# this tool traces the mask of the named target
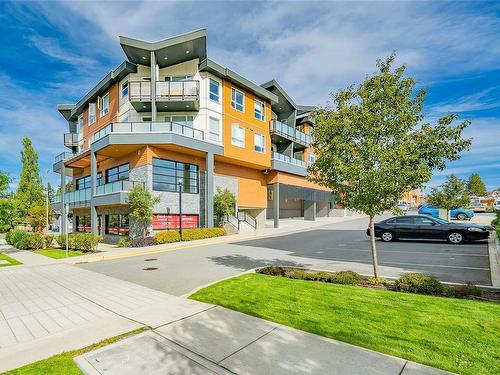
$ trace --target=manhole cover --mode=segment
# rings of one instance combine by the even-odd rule
[[[155,261],[158,259],[156,258],[148,258],[143,261]]]
[[[143,270],[148,271],[156,270],[159,268],[153,267],[146,267],[148,268],[143,268]]]

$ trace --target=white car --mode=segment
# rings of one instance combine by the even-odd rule
[[[485,203],[472,203],[469,208],[471,210],[476,213],[486,212],[487,210],[487,204]]]

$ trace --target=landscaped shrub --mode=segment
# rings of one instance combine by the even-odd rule
[[[28,248],[36,250],[41,249],[45,247],[45,239],[43,234],[39,233],[28,233],[28,237],[29,239],[28,244]]]
[[[174,230],[165,230],[167,231],[162,231],[155,233],[154,238],[155,242],[159,244],[163,244],[176,242],[180,241],[180,236],[178,231]]]
[[[132,245],[132,240],[128,237],[121,237],[117,243],[117,246],[120,247],[131,247]]]
[[[148,237],[143,237],[145,238],[139,237],[133,238],[132,241],[132,247],[140,247],[151,246],[157,244],[155,238],[150,236]]]
[[[469,296],[481,296],[482,294],[481,289],[477,287],[477,286],[470,282],[468,282],[467,284],[454,286],[454,296],[458,298],[463,298]]]
[[[259,273],[272,276],[285,276],[286,271],[284,268],[276,266],[267,266],[256,270],[258,271],[255,272]]]
[[[361,281],[361,275],[353,271],[338,271],[331,274],[331,278],[329,282],[348,285],[358,285]]]
[[[361,277],[358,273],[351,271],[323,272],[312,271],[294,268],[285,268],[277,266],[268,266],[257,270],[256,272],[263,274],[274,276],[282,276],[293,279],[317,281],[350,285],[358,285],[361,281]]]
[[[366,279],[367,284],[372,285],[387,285],[388,283],[388,282],[385,278],[379,277],[370,277]]]
[[[6,241],[12,246],[20,250],[26,250],[30,248],[30,233],[29,233],[25,231],[15,229],[10,231],[6,237]]]
[[[95,250],[98,243],[102,241],[102,237],[91,233],[72,233],[68,235],[68,248],[71,249],[88,251]],[[66,248],[66,235],[60,235],[56,237],[57,244],[62,248]]]
[[[189,229],[184,229],[182,232],[182,241],[188,241],[202,239],[215,237],[227,235],[225,229],[221,228],[193,228]]]
[[[49,235],[45,235],[45,247],[49,248],[50,247],[51,247],[54,241],[55,236],[53,235],[47,234]]]
[[[416,293],[432,295],[442,295],[445,289],[441,283],[433,276],[428,275],[419,273],[409,273],[403,276],[402,276],[395,281],[394,287],[396,291],[412,293]]]

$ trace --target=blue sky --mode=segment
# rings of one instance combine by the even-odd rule
[[[207,28],[209,57],[259,84],[275,77],[298,103],[323,106],[328,99],[328,93],[353,82],[358,82],[375,69],[375,60],[386,56],[394,49],[398,53],[397,62],[408,65],[408,71],[428,93],[425,110],[428,120],[433,121],[442,115],[452,111],[473,122],[466,134],[473,138],[473,146],[460,161],[450,163],[447,170],[435,174],[428,186],[439,185],[450,172],[466,179],[472,172],[479,172],[490,189],[500,187],[500,2],[387,2],[252,2],[243,1],[221,2],[84,2],[18,2],[0,2],[0,43],[3,47],[0,62],[0,169],[8,171],[15,178],[20,172],[20,144],[23,136],[31,137],[40,156],[41,171],[51,169],[54,156],[63,151],[62,136],[68,127],[55,108],[58,103],[75,103],[106,74],[125,59],[118,42],[118,34],[152,41],[200,28]],[[55,183],[58,176],[52,173],[50,178]]]

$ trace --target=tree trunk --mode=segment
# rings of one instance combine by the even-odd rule
[[[372,255],[372,259],[373,265],[374,277],[377,278],[378,276],[378,262],[376,246],[375,235],[374,224],[373,217],[370,216],[370,224],[369,222],[370,230],[371,247]]]

